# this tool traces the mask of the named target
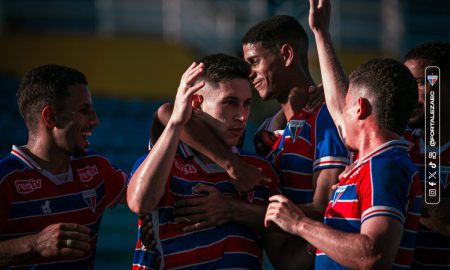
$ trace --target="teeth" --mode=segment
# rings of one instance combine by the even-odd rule
[[[86,136],[91,136],[92,134],[92,132],[83,132],[85,133],[81,133],[81,135]]]

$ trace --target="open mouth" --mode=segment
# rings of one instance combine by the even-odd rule
[[[90,144],[88,140],[88,138],[92,135],[92,131],[87,131],[89,132],[82,132],[81,135],[85,142],[86,146],[86,147]]]

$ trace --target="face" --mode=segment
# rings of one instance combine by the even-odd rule
[[[263,100],[278,99],[283,95],[283,93],[290,90],[286,85],[287,80],[282,76],[284,67],[281,55],[269,49],[264,48],[258,43],[248,43],[243,45],[243,53],[245,61],[250,64],[251,68],[250,81],[256,89]]]
[[[404,64],[410,71],[416,80],[418,89],[418,104],[416,108],[413,112],[408,123],[410,127],[424,129],[425,110],[424,105],[426,92],[425,94],[425,68],[430,64],[430,60],[418,59],[409,59]]]
[[[94,110],[93,110],[90,92],[87,86],[79,84],[68,86],[70,96],[65,100],[64,109],[56,112],[56,126],[53,130],[54,136],[57,146],[69,155],[77,156],[84,155],[89,144],[88,137],[91,136],[93,129],[99,122],[99,120]]]
[[[241,136],[243,135],[250,111],[250,107],[252,99],[251,89],[248,80],[244,79],[233,79],[223,83],[219,83],[219,88],[207,90],[202,94],[203,100],[201,107],[206,122],[225,143],[229,146],[233,146],[237,145]]]

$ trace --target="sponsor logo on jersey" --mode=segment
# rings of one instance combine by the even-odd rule
[[[175,166],[178,170],[182,171],[185,175],[188,174],[192,174],[197,172],[196,167],[190,164],[183,164],[176,160],[175,161]]]
[[[77,172],[82,182],[88,182],[92,180],[98,173],[98,171],[97,166],[93,165],[94,166],[88,166],[77,170]]]
[[[41,188],[41,179],[35,179],[29,178],[31,179],[23,180],[17,180],[14,182],[17,192],[21,194],[27,194],[32,192],[36,190]]]
[[[96,191],[93,189],[89,189],[91,190],[86,190],[82,192],[82,194],[83,198],[86,203],[91,209],[93,213],[95,213],[96,205],[96,198],[97,200]]]
[[[43,214],[51,214],[50,201],[48,200],[47,199],[43,205],[41,205],[42,212],[43,210]]]

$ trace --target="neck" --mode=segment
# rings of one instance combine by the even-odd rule
[[[291,89],[287,97],[283,102],[279,100],[280,103],[285,116],[287,120],[291,119],[293,115],[301,109],[305,107],[309,99],[310,94],[309,93],[309,87],[315,84],[310,77],[298,83],[293,87]]]
[[[66,172],[69,168],[70,156],[56,147],[53,142],[44,138],[38,137],[30,136],[27,145],[23,149],[32,157],[34,161],[38,163],[40,167],[54,174],[58,174]]]
[[[359,152],[359,158],[363,158],[372,152],[377,148],[383,144],[389,141],[399,139],[401,138],[401,136],[391,131],[378,127],[367,128],[362,126],[360,130],[365,130],[359,134],[357,142],[357,148]]]

